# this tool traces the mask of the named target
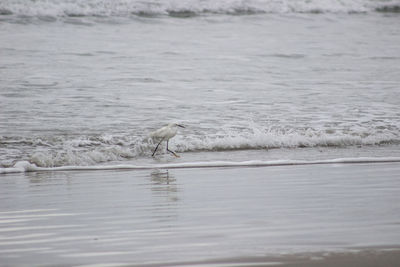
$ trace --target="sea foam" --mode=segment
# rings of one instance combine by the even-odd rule
[[[241,150],[254,150],[267,149],[328,147],[377,146],[391,144],[400,144],[400,136],[396,129],[378,129],[357,127],[352,130],[337,130],[305,128],[290,129],[280,128],[264,128],[253,124],[247,128],[238,130],[230,129],[222,129],[215,133],[205,132],[185,133],[179,134],[170,141],[170,148],[179,153],[208,151],[209,152],[217,152]],[[144,136],[122,135],[113,135],[109,135],[72,137],[64,136],[10,137],[0,137],[0,143],[7,158],[1,158],[0,164],[4,167],[10,167],[17,161],[26,160],[40,167],[81,166],[92,166],[109,162],[121,162],[150,157],[156,145],[151,138]],[[165,153],[165,141],[159,149],[158,154]],[[20,155],[15,155],[17,150]]]
[[[39,167],[36,165],[27,161],[21,161],[16,163],[13,167],[5,168],[0,168],[0,174],[15,173],[41,171],[84,171],[107,170],[138,170],[161,169],[173,169],[196,168],[240,167],[251,167],[286,166],[309,165],[332,164],[350,164],[373,163],[379,163],[400,162],[400,157],[361,157],[357,158],[341,158],[322,160],[307,161],[301,160],[276,160],[266,161],[256,160],[233,162],[235,161],[218,161],[196,162],[185,162],[179,163],[157,164],[139,165],[127,164],[106,165],[88,166],[72,166],[50,167]]]
[[[113,1],[103,0],[88,0],[84,1],[74,0],[39,0],[35,1],[11,0],[2,0],[0,3],[0,15],[8,15],[48,17],[66,17],[95,16],[100,17],[142,15],[165,15],[183,17],[194,16],[204,14],[246,14],[269,13],[349,13],[372,12],[376,11],[385,12],[398,12],[400,9],[400,1],[396,0],[379,1],[369,0],[358,0],[348,1],[326,0],[317,1],[301,0],[227,0],[220,1],[204,0],[189,0],[185,1],[175,0],[168,0],[164,1],[158,0],[149,1],[133,0],[117,0]]]

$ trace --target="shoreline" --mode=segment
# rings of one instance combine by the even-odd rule
[[[12,167],[0,168],[0,174],[31,172],[56,171],[91,171],[124,170],[131,170],[174,169],[192,169],[211,168],[244,167],[269,167],[292,166],[322,165],[337,164],[368,164],[391,163],[400,163],[400,157],[361,157],[357,158],[340,158],[317,160],[268,160],[232,161],[210,161],[188,162],[153,164],[142,165],[126,164],[106,165],[84,166],[71,166],[49,167],[39,167],[33,163],[26,161],[19,161]]]

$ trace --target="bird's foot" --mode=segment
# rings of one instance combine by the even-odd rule
[[[175,157],[179,158],[181,157],[174,152],[174,151],[167,149],[167,153],[168,152],[172,153]]]

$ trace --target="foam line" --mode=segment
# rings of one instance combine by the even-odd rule
[[[398,12],[399,4],[398,0],[387,0],[383,1],[365,0],[342,1],[332,0],[319,1],[299,0],[283,0],[279,1],[259,0],[223,0],[219,1],[207,0],[194,0],[190,1],[170,0],[159,1],[119,0],[110,1],[104,0],[88,0],[82,1],[78,0],[58,1],[60,0],[26,1],[2,0],[0,3],[0,15],[12,15],[34,17],[65,17],[100,16],[104,17],[121,16],[129,17],[131,14],[144,15],[167,15],[175,17],[187,17],[205,14],[248,14],[271,13],[351,13],[378,12]]]
[[[137,170],[160,169],[174,169],[197,168],[211,168],[234,167],[257,167],[280,166],[307,165],[330,164],[351,164],[374,163],[379,163],[400,162],[400,157],[383,157],[379,158],[369,157],[362,157],[358,158],[342,158],[310,161],[298,160],[282,160],[264,161],[256,160],[236,162],[230,161],[191,162],[163,164],[139,165],[124,164],[112,165],[88,166],[72,166],[50,167],[39,167],[26,161],[22,161],[15,164],[14,167],[8,168],[0,168],[0,174],[27,172],[40,171],[82,171],[105,170]]]

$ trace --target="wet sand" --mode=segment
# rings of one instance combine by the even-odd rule
[[[214,267],[230,266],[234,267],[236,266],[261,267],[265,266],[298,267],[336,267],[340,266],[347,267],[377,267],[381,266],[394,267],[399,265],[400,261],[400,248],[360,248],[360,250],[351,252],[336,252],[326,253],[322,252],[316,253],[302,253],[289,255],[249,258],[236,258],[207,261],[189,262],[179,262],[164,264],[162,266],[191,266],[195,267],[202,266],[216,266]],[[149,264],[140,266],[151,267],[161,266],[158,264]]]
[[[121,265],[136,266],[345,266],[399,266],[400,226],[400,163],[342,164],[295,166],[196,168],[161,170],[57,171],[6,174],[0,176],[0,266],[84,265],[103,264],[107,266]]]

